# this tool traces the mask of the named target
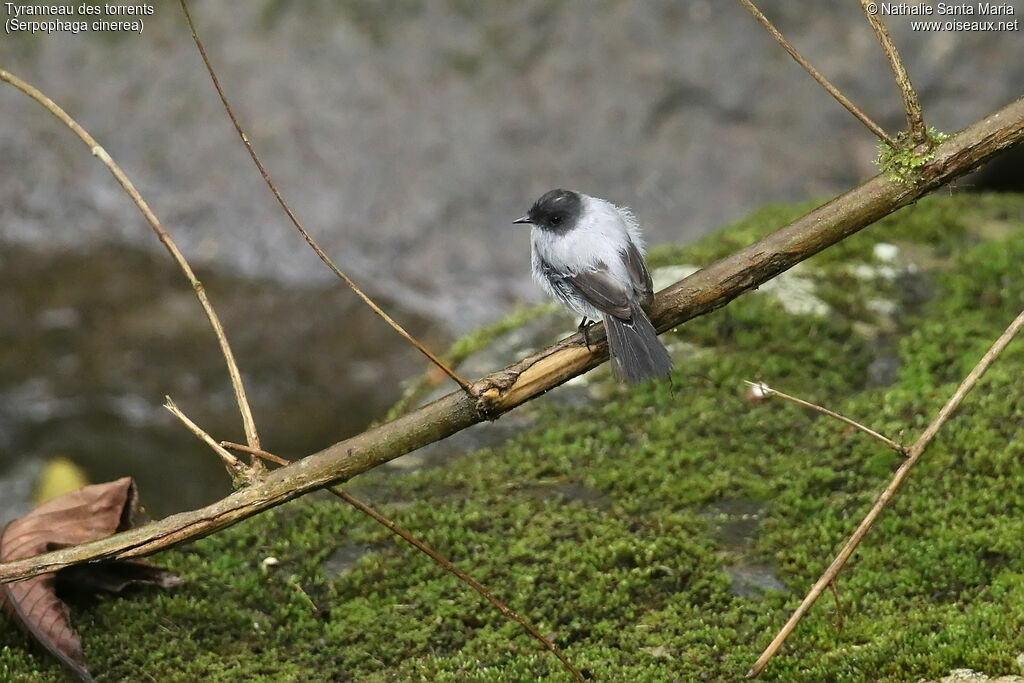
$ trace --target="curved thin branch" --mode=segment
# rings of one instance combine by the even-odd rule
[[[251,410],[246,395],[240,372],[220,321],[212,306],[203,287],[180,250],[124,172],[86,130],[52,100],[33,86],[0,68],[0,80],[7,82],[37,102],[70,128],[107,167],[134,202],[189,281],[212,326],[225,359],[243,422],[248,444],[255,449],[261,446]],[[254,458],[254,466],[262,469],[262,463]]]
[[[928,142],[928,135],[918,97],[905,67],[886,27],[878,15],[877,4],[868,0],[861,0],[861,4],[868,21],[876,35],[889,61],[902,96],[907,119],[910,139],[915,146],[924,143]],[[874,5],[876,9],[874,13],[870,10],[869,5]]]
[[[846,424],[880,442],[906,457],[908,449],[870,428],[847,417],[823,407],[777,390],[762,382],[746,382],[762,397],[775,396],[835,419]]]
[[[449,560],[398,525],[338,486],[330,486],[329,491],[379,523],[433,560],[438,565],[468,585],[509,619],[523,627],[531,637],[537,640],[556,657],[565,669],[575,681],[582,682],[586,680],[579,670],[571,663],[556,645],[527,620],[510,608],[486,588]]]
[[[325,265],[355,293],[368,307],[454,381],[465,391],[469,391],[470,384],[408,332],[359,288],[353,280],[336,266],[313,238],[308,234],[284,199],[256,154],[251,142],[236,118],[218,80],[194,25],[185,0],[179,0],[195,43],[227,114],[263,179],[292,224]]]
[[[755,5],[749,0],[738,0],[766,30],[791,56],[802,67],[845,108],[876,136],[894,149],[898,148],[896,141],[890,136],[876,123],[865,114],[844,95],[813,66],[796,49]]]
[[[84,561],[146,555],[218,531],[243,519],[317,489],[346,480],[393,459],[487,419],[493,419],[605,361],[608,353],[602,326],[598,325],[589,332],[593,354],[586,349],[578,333],[473,384],[477,399],[462,391],[454,392],[416,410],[267,474],[262,480],[202,509],[181,513],[101,540],[0,565],[0,581],[8,581],[53,571]],[[651,313],[652,323],[662,332],[722,306],[809,257],[977,167],[993,155],[1024,140],[1024,97],[970,126],[935,148],[933,159],[920,169],[919,182],[910,185],[878,175],[759,241],[724,258],[660,292]]]

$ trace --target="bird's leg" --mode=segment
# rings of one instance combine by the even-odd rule
[[[595,323],[588,323],[588,317],[583,317],[578,327],[578,331],[583,337],[586,346],[589,352],[591,350],[588,332],[590,326]]]

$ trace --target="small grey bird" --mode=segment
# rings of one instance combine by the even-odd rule
[[[669,377],[673,364],[645,311],[653,302],[652,280],[644,259],[644,246],[638,225],[632,213],[605,200],[568,190],[554,189],[539,198],[527,214],[513,223],[531,225],[532,263],[533,277],[552,297],[583,318],[579,327],[589,348],[586,321],[604,319],[613,374],[620,381],[635,383],[654,378]]]

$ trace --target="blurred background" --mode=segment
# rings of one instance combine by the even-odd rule
[[[633,207],[652,244],[689,242],[765,203],[829,197],[874,174],[875,139],[793,62],[738,3],[706,0],[488,2],[387,0],[216,2],[191,2],[194,19],[228,96],[262,159],[299,218],[338,264],[416,334],[440,351],[459,334],[542,297],[529,278],[528,232],[510,223],[553,186],[573,188]],[[0,95],[0,523],[21,510],[44,462],[66,456],[96,481],[133,474],[151,513],[161,515],[209,502],[229,489],[215,457],[160,408],[166,393],[216,437],[243,440],[223,362],[201,309],[146,223],[111,176],[67,129],[22,94],[5,84]],[[178,3],[161,0],[140,34],[6,34],[0,37],[0,66],[38,86],[87,128],[123,167],[200,274],[234,345],[267,449],[299,458],[361,430],[399,397],[402,380],[423,369],[421,358],[334,280],[284,219],[230,126],[189,35]],[[1022,33],[914,32],[909,17],[886,17],[922,101],[928,125],[953,133],[1024,92]],[[893,134],[905,125],[896,85],[857,1],[803,3],[763,0],[758,4],[804,55],[866,112]],[[1020,188],[1022,172],[1008,159],[959,182],[955,191]]]

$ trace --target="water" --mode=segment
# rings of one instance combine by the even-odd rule
[[[245,442],[225,365],[208,322],[182,275],[161,255],[111,245],[61,254],[5,244],[0,255],[0,366],[0,477],[24,482],[25,464],[65,455],[84,468],[94,482],[130,475],[137,479],[143,503],[152,514],[161,515],[207,503],[231,490],[217,457],[161,406],[168,394],[187,415],[216,438]],[[198,272],[219,314],[240,366],[264,447],[287,458],[301,457],[359,431],[400,396],[402,381],[423,367],[418,354],[340,286],[281,287],[279,283]],[[444,347],[444,340],[424,318],[406,316],[408,327],[434,346]]]

